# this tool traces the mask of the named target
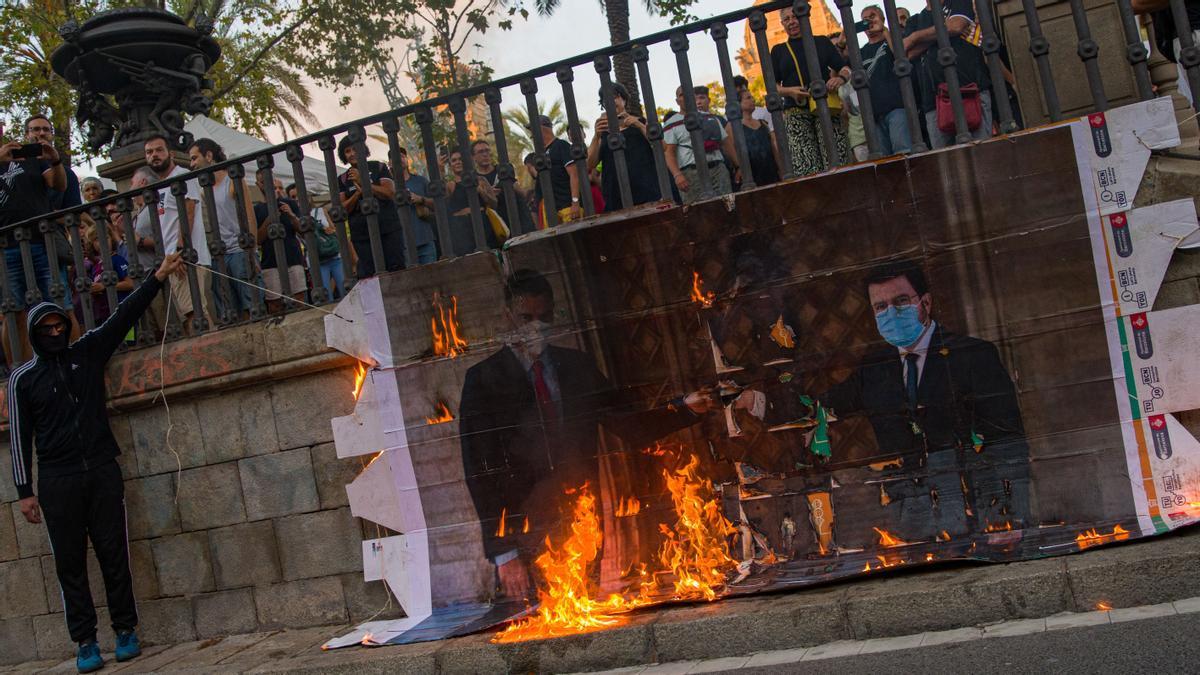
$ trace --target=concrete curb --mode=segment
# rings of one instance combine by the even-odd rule
[[[641,612],[617,630],[513,645],[493,645],[486,634],[426,644],[310,654],[261,665],[254,673],[347,673],[555,672],[595,670],[664,662],[747,655],[757,652],[809,647],[839,640],[864,640],[983,625],[1017,619],[1037,619],[1063,612],[1090,612],[1102,601],[1113,608],[1132,607],[1200,596],[1200,528],[1078,555],[996,565],[953,565],[945,568],[891,575],[808,590]]]
[[[787,593],[731,599],[716,603],[651,609],[632,615],[628,623],[613,630],[549,640],[500,645],[490,643],[491,633],[399,647],[355,648],[322,652],[316,646],[341,630],[334,627],[282,632],[215,664],[198,667],[185,657],[169,664],[158,664],[162,669],[219,672],[356,674],[389,673],[569,672],[634,667],[642,664],[701,660],[817,646],[840,641],[860,641],[975,627],[1022,619],[1040,619],[1064,612],[1092,612],[1101,601],[1114,610],[1200,597],[1200,527],[1186,531],[1076,555],[1004,564],[956,564]]]

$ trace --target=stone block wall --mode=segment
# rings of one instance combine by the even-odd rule
[[[235,328],[168,346],[162,369],[157,348],[116,355],[108,373],[114,433],[122,447],[132,571],[143,639],[148,643],[169,643],[276,628],[350,624],[371,617],[389,604],[382,583],[362,581],[362,523],[351,516],[344,487],[361,470],[361,459],[338,460],[333,449],[330,419],[352,411],[353,360],[325,348],[321,312],[305,312],[282,321]],[[6,443],[0,456],[0,664],[67,656],[72,652],[45,527],[26,523],[16,503]],[[91,557],[89,573],[93,597],[98,607],[100,641],[111,649],[112,639],[99,567]],[[159,373],[165,371],[168,408],[151,401],[159,389]],[[395,603],[379,616],[398,616]]]

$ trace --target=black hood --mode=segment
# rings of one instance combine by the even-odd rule
[[[41,320],[52,314],[58,314],[70,326],[70,317],[66,310],[52,302],[42,302],[32,308],[27,315],[27,331],[33,351],[40,357],[45,358],[52,356],[45,351],[39,343],[34,328]]]

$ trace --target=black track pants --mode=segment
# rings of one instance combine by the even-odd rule
[[[135,628],[137,617],[130,572],[123,479],[118,464],[114,461],[82,473],[65,476],[38,478],[38,497],[48,530],[71,639],[77,643],[96,636],[97,618],[89,586],[86,557],[88,540],[90,539],[102,572],[113,631]]]

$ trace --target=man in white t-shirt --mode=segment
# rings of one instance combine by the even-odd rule
[[[693,150],[691,134],[684,124],[685,108],[682,88],[678,88],[675,95],[680,111],[669,114],[664,121],[663,140],[666,163],[684,204],[695,202],[704,192],[704,186],[700,185],[696,154]],[[723,125],[711,114],[700,111],[704,145],[701,161],[706,161],[710,196],[718,196],[732,192],[731,176],[725,166],[725,157],[731,158],[734,172],[739,171],[731,138],[725,133]]]
[[[164,254],[169,255],[183,246],[184,236],[188,236],[192,247],[197,253],[196,275],[202,301],[202,310],[209,319],[214,316],[209,295],[205,290],[211,288],[211,258],[203,224],[197,222],[196,215],[200,192],[196,181],[188,181],[185,202],[186,216],[181,220],[176,197],[168,190],[160,191],[158,210],[163,239]],[[161,136],[153,136],[144,143],[144,156],[147,164],[159,180],[186,174],[187,170],[175,163],[167,140]],[[180,268],[179,275],[170,279],[171,307],[181,317],[185,334],[190,334],[194,308],[185,268]]]

